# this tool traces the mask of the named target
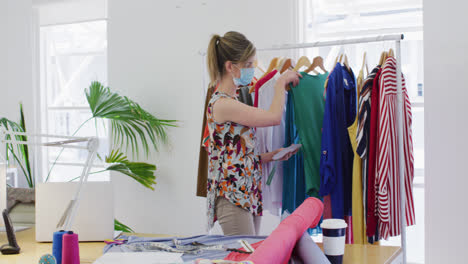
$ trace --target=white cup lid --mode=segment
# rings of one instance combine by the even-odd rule
[[[325,219],[327,220],[323,220],[322,224],[320,226],[321,228],[330,229],[337,229],[346,228],[347,226],[346,222],[344,220],[340,219]]]

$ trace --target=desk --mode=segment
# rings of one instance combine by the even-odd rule
[[[390,264],[397,263],[398,259],[401,255],[401,249],[398,247],[380,246],[368,245],[356,245],[346,245],[344,259],[344,264],[358,263],[363,264]],[[16,233],[18,243],[21,248],[21,253],[18,255],[0,255],[0,264],[33,264],[37,263],[41,255],[48,253],[52,253],[52,243],[39,243],[35,241],[35,230],[34,228]],[[80,245],[80,254],[81,264],[86,264],[93,263],[96,259],[102,255],[102,251],[105,245],[103,242],[82,242]],[[155,237],[169,237],[166,235],[137,234],[138,236]],[[1,243],[6,243],[7,239],[5,233],[0,233],[0,239]],[[321,244],[318,245],[322,248]]]
[[[345,254],[343,258],[343,264],[380,264],[397,264],[402,263],[402,251],[400,247],[386,246],[369,245],[355,244],[346,244],[345,247]],[[319,247],[323,250],[323,247],[321,243],[318,243]]]

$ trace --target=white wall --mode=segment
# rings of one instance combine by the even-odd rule
[[[22,102],[24,107],[25,115],[32,116],[34,105],[33,107],[32,69],[32,9],[31,0],[1,0],[0,3],[0,117],[5,117],[17,121],[19,120],[19,103]],[[32,118],[27,121],[27,127],[32,128],[33,120]]]
[[[7,56],[7,42],[5,41],[7,38],[7,1],[1,0],[0,3],[0,84],[5,84],[7,81],[7,77],[6,73],[7,69],[7,62],[6,64]],[[6,100],[6,97],[1,96],[1,101],[0,108]],[[6,90],[6,87],[0,86],[0,90],[3,94]]]
[[[35,124],[33,117],[34,103],[32,95],[33,94],[32,67],[32,27],[33,11],[31,5],[31,0],[0,0],[0,118],[5,117],[14,121],[19,121],[19,103],[23,102],[24,111],[26,118],[26,127],[31,130]],[[3,186],[0,190],[0,210],[6,205],[6,192]],[[6,179],[0,177],[0,185],[5,185]],[[25,184],[26,181],[21,176],[19,184]],[[3,146],[0,151],[1,155],[6,155]]]
[[[425,0],[424,7],[425,90],[425,165],[426,214],[425,233],[425,260],[427,264],[438,263],[461,263],[466,257],[468,231],[466,227],[468,192],[467,152],[468,146],[467,134],[468,128],[467,106],[468,86],[465,79],[468,75],[468,36],[466,32],[466,10],[468,10],[468,2],[451,0],[445,1]]]
[[[258,46],[269,46],[273,44],[290,43],[294,40],[292,9],[292,1],[247,1],[219,1],[214,0],[198,1],[161,1],[141,0],[135,1],[113,0],[108,2],[108,36],[109,82],[110,87],[135,100],[160,118],[181,120],[180,127],[169,131],[171,138],[171,147],[151,156],[148,160],[158,165],[156,190],[152,192],[143,188],[138,184],[124,176],[118,175],[113,176],[116,192],[116,217],[139,232],[145,232],[186,235],[203,233],[205,229],[206,217],[205,199],[195,196],[203,101],[202,59],[197,52],[206,49],[211,34],[235,30],[242,32]]]
[[[7,19],[6,18],[7,10],[5,1],[0,1],[0,84],[7,82],[6,75],[7,66],[6,63],[6,42],[1,40],[4,40],[6,36],[6,23]],[[6,207],[6,172],[3,166],[0,164],[0,209],[2,212]],[[0,150],[0,155],[1,155],[4,156],[4,150]],[[0,88],[0,92],[4,93],[6,89]],[[3,158],[0,156],[0,163],[1,163],[4,162]],[[0,116],[3,116],[3,111],[0,111]],[[6,99],[0,99],[2,103]],[[5,226],[2,222],[1,226]],[[0,98],[3,98],[3,94],[2,96]]]

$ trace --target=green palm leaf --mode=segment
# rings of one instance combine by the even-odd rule
[[[19,145],[20,151],[21,156],[25,164],[26,169],[27,171],[27,175],[25,175],[27,179],[30,188],[34,188],[35,182],[34,177],[31,171],[31,168],[29,154],[29,150],[28,145]],[[19,125],[21,126],[22,131],[26,132],[26,127],[25,120],[22,103],[20,103],[20,121]],[[21,140],[23,141],[27,141],[27,137],[25,136],[20,136]]]
[[[108,163],[113,163],[128,162],[128,160],[126,156],[122,153],[119,152],[119,150],[112,150],[110,154],[105,159],[107,164]]]
[[[29,187],[33,189],[35,183],[33,173],[32,175],[29,155],[29,151],[27,145],[6,143],[6,160],[10,163],[15,162],[23,172],[27,181]],[[6,118],[0,118],[0,127],[16,132],[26,132],[24,116],[23,112],[22,105],[20,105],[20,122],[19,124]],[[27,141],[27,136],[17,135],[16,134],[15,139],[19,141]],[[5,139],[7,140],[11,140],[11,136],[6,134]]]
[[[120,231],[128,233],[134,233],[134,230],[128,226],[122,223],[116,219],[114,219],[114,230],[116,231]]]
[[[21,126],[15,122],[10,120],[6,118],[1,118],[0,121],[0,127],[3,127],[4,129],[13,131],[18,132],[23,132]],[[8,150],[12,149],[13,151],[13,144],[9,143],[7,143],[6,146],[6,152],[5,150],[6,156],[6,160],[9,161],[10,161],[9,155],[10,151]],[[10,135],[6,135],[5,138],[5,140],[11,140],[11,136]],[[19,136],[17,136],[17,139],[20,140]]]
[[[110,155],[106,157],[106,163],[110,163],[113,164],[106,168],[106,170],[111,171],[116,171],[124,174],[132,178],[147,188],[154,190],[153,184],[156,184],[155,179],[156,178],[154,174],[156,167],[155,165],[141,162],[130,162],[125,155],[116,150],[113,150]]]
[[[156,150],[158,150],[158,143],[167,143],[167,137],[166,128],[178,126],[175,120],[165,120],[157,118],[145,110],[139,105],[128,98],[113,92],[107,87],[98,82],[93,82],[86,91],[86,95],[92,114],[94,118],[102,118],[111,120],[111,130],[116,144],[124,146],[131,149],[134,155],[139,155],[138,146],[140,142],[146,155],[149,155],[150,145]]]

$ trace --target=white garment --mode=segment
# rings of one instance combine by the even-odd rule
[[[262,193],[263,209],[268,211],[272,214],[278,216],[280,213],[282,206],[283,178],[283,167],[281,161],[273,161],[262,165]],[[281,124],[277,126],[263,127],[256,128],[256,148],[259,153],[266,153],[284,147],[285,139],[285,114],[286,108],[284,106]],[[275,94],[275,85],[277,80],[281,74],[278,72],[269,80],[262,85],[259,89],[258,109],[259,108],[267,110],[269,109]],[[277,162],[276,170],[270,185],[267,185],[268,176]]]

